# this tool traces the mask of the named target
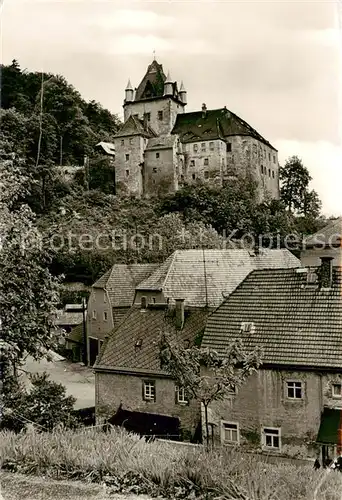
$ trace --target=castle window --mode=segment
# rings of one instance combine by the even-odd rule
[[[192,178],[194,181],[196,177],[195,174],[192,174]]]
[[[104,321],[107,321],[108,316],[106,311],[104,311],[103,317]]]
[[[205,143],[201,143],[201,151],[205,151],[206,149],[206,144]]]
[[[157,168],[155,167],[153,167],[153,173],[157,173]]]
[[[213,151],[214,149],[214,142],[210,142],[209,145],[210,150]]]
[[[272,177],[275,178],[275,174],[273,170],[272,173]]]
[[[195,165],[195,160],[190,160],[190,166],[194,167]]]
[[[303,395],[303,393],[302,382],[298,381],[288,381],[287,384],[287,398],[290,399],[302,399]]]
[[[276,163],[276,158],[277,157],[273,156],[273,163]]]
[[[156,154],[156,158],[159,158],[160,157],[160,153],[158,151]]]
[[[264,448],[280,450],[281,445],[280,428],[263,428],[262,431],[262,447]]]
[[[209,178],[209,173],[210,172],[206,171],[204,173],[204,178],[207,179]]]
[[[129,154],[126,154],[125,156],[125,160],[128,161],[129,161]]]
[[[271,160],[271,154],[269,152],[269,160]]]
[[[124,139],[121,140],[121,145],[124,146]]]
[[[193,147],[193,151],[196,152],[198,151],[198,144],[194,144]]]
[[[209,160],[210,159],[206,158],[204,160],[204,165],[207,166],[209,165]]]
[[[130,145],[134,144],[133,143],[133,138],[130,138],[129,141]]]
[[[152,181],[153,184],[156,184],[156,180],[154,178]]]
[[[183,174],[179,177],[181,177],[181,181],[184,181],[184,175]]]
[[[272,170],[268,169],[268,176],[271,177],[271,171]]]
[[[264,168],[262,164],[261,166],[261,172],[263,175],[264,172]]]
[[[129,175],[129,171],[127,168],[126,173],[126,177],[130,176]]]
[[[163,111],[158,111],[158,118],[160,121],[163,120]]]
[[[232,145],[229,141],[226,145],[226,150],[227,152],[231,152],[232,150]]]

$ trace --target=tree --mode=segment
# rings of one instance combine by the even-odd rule
[[[38,430],[50,431],[57,425],[62,425],[66,427],[72,427],[76,425],[76,419],[72,414],[73,409],[76,399],[72,396],[67,396],[65,387],[61,384],[51,381],[46,373],[41,374],[34,374],[29,377],[31,385],[30,389],[26,390],[18,383],[17,379],[11,379],[11,384],[7,383],[3,396],[3,405],[4,409],[1,421],[1,428],[19,431],[26,427],[26,423],[33,423],[37,425]]]
[[[0,332],[2,344],[4,349],[2,361],[15,370],[25,355],[30,355],[37,359],[45,355],[46,351],[54,347],[55,343],[55,338],[52,332],[54,321],[54,315],[58,301],[59,280],[51,275],[48,269],[50,258],[49,253],[42,244],[40,234],[35,225],[35,216],[28,206],[20,203],[20,197],[27,189],[27,179],[22,174],[22,170],[13,162],[6,162],[0,159],[0,233],[1,243],[0,250],[1,254],[0,265]]]
[[[222,400],[236,388],[242,385],[246,380],[259,366],[261,362],[261,353],[258,349],[251,352],[244,352],[242,342],[238,340],[230,345],[224,356],[220,356],[217,352],[208,348],[203,348],[195,346],[189,347],[184,347],[166,326],[160,341],[160,355],[163,368],[170,373],[180,387],[184,387],[188,396],[200,401],[204,408],[207,446],[209,446],[208,406],[214,401]]]

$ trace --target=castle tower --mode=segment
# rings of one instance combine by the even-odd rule
[[[174,95],[173,94],[173,83],[171,79],[170,72],[168,72],[166,79],[164,82],[164,96]]]
[[[158,135],[166,135],[170,134],[176,120],[177,114],[184,113],[184,109],[186,104],[183,99],[185,94],[177,91],[177,82],[172,82],[170,73],[166,76],[161,65],[154,59],[148,66],[146,73],[135,91],[135,96],[130,80],[125,91],[124,110],[124,121],[126,122],[130,116],[134,116],[139,119],[144,120],[153,130]]]
[[[179,92],[179,95],[182,102],[186,105],[187,103],[187,92],[184,86],[184,85],[182,80]]]
[[[134,99],[134,91],[131,83],[129,78],[125,91],[125,103],[128,102],[132,102]]]

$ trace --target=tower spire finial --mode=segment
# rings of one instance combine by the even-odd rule
[[[154,48],[153,53],[153,61],[157,60],[156,59],[156,58],[155,55],[156,57],[156,52]]]

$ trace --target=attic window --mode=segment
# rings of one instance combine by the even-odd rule
[[[241,332],[248,333],[253,333],[255,328],[253,322],[241,322],[241,326],[240,328]]]
[[[226,150],[227,152],[231,152],[232,150],[232,145],[229,141],[226,145]]]

